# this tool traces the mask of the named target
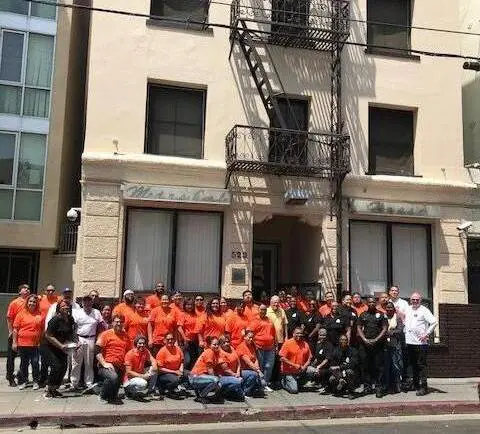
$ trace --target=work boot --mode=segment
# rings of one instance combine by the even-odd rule
[[[428,390],[426,386],[423,386],[419,388],[416,393],[416,396],[424,396],[428,394]]]

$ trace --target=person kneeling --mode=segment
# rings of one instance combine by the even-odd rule
[[[217,368],[217,374],[220,375],[220,383],[222,390],[222,395],[229,400],[243,402],[245,399],[245,395],[242,386],[242,378],[240,374],[240,360],[238,355],[235,350],[231,347],[229,338],[225,336],[221,336],[219,339],[221,359],[223,363]]]
[[[329,380],[330,387],[335,395],[341,395],[348,393],[349,399],[353,399],[356,397],[354,391],[356,387],[357,379],[358,354],[356,349],[350,346],[349,345],[347,335],[341,335],[339,339],[339,346],[333,350],[331,365],[329,371],[330,375]]]
[[[260,368],[256,352],[256,347],[253,340],[255,334],[250,330],[246,330],[243,342],[238,347],[236,351],[240,359],[241,369],[241,375],[243,380],[242,385],[245,395],[248,397],[252,396],[257,397],[265,397],[265,387],[266,383],[262,372]]]
[[[184,399],[184,391],[179,390],[179,386],[184,380],[184,355],[182,350],[175,342],[173,334],[169,333],[164,337],[165,345],[157,352],[156,360],[158,367],[157,387],[161,393],[162,392],[166,393],[166,396],[172,399],[179,400]]]
[[[127,352],[125,356],[125,374],[123,387],[127,398],[141,401],[147,395],[152,393],[155,388],[157,377],[157,365],[155,360],[147,348],[147,337],[140,335],[134,339],[134,348]],[[147,361],[150,367],[146,369]]]
[[[279,353],[281,364],[281,383],[283,388],[288,392],[294,394],[298,393],[299,387],[303,385],[308,381],[313,379],[317,370],[310,366],[312,355],[309,345],[304,341],[302,329],[297,327],[293,332],[293,338],[286,340],[282,346]]]

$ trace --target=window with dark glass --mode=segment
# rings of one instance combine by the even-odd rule
[[[411,46],[410,42],[411,36],[410,28],[411,24],[411,6],[412,0],[367,0],[367,21],[369,22],[367,26],[367,39],[368,45],[374,46],[368,48],[368,51],[389,54],[406,54],[401,50],[410,50]]]
[[[29,284],[35,288],[38,274],[39,252],[37,251],[7,249],[0,249],[0,293],[18,293],[18,286],[22,284]]]
[[[272,26],[271,31],[274,38],[276,37],[281,38],[289,35],[294,36],[299,36],[306,33],[306,28],[309,20],[310,0],[272,0]]]
[[[369,107],[369,174],[376,174],[414,176],[414,112],[406,110],[396,110],[374,107]]]
[[[189,20],[195,22],[190,25],[193,27],[203,27],[201,23],[206,23],[208,20],[208,8],[209,0],[151,0],[151,15],[172,18],[176,20],[184,20],[187,24]]]
[[[204,120],[206,91],[202,90],[164,86],[150,85],[148,91],[148,108],[146,152],[151,154],[175,156],[200,159],[203,155]]]

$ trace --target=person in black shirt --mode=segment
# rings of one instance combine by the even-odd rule
[[[386,305],[386,314],[388,325],[386,336],[385,369],[385,387],[388,392],[393,393],[399,393],[401,389],[401,378],[403,367],[403,362],[402,347],[404,332],[403,333],[404,323],[396,311],[394,304],[390,300]]]
[[[42,357],[50,368],[50,372],[47,381],[47,390],[45,397],[49,398],[56,397],[61,397],[62,395],[58,390],[66,373],[68,364],[68,354],[69,346],[66,345],[75,341],[75,335],[74,328],[75,324],[71,312],[71,305],[67,300],[63,300],[57,304],[56,314],[49,322],[45,333],[41,343],[40,350]]]
[[[360,355],[363,372],[364,394],[372,393],[372,386],[375,382],[375,390],[377,398],[382,398],[384,391],[384,369],[385,347],[385,341],[388,324],[386,317],[383,313],[377,311],[374,297],[368,297],[367,302],[368,310],[360,315],[358,322],[358,335],[360,339]]]
[[[304,330],[306,320],[304,312],[303,312],[297,308],[297,304],[295,296],[291,296],[288,300],[289,308],[285,312],[287,317],[288,323],[287,328],[288,332],[288,336],[290,339],[293,335],[294,328],[300,328]]]
[[[306,340],[309,344],[311,350],[313,355],[316,346],[318,333],[322,322],[323,321],[318,311],[318,304],[316,300],[309,300],[308,303],[307,310],[304,314],[304,335]]]
[[[334,349],[331,358],[329,373],[330,372],[329,382],[332,389],[334,389],[335,394],[343,395],[347,391],[349,399],[354,399],[356,396],[354,392],[358,381],[357,369],[358,365],[358,354],[357,350],[349,345],[348,337],[345,335],[341,335],[339,339],[339,346]]]
[[[350,325],[350,329],[347,330],[347,336],[349,340],[349,345],[355,345],[357,341],[356,337],[357,333],[357,322],[358,318],[355,310],[352,305],[352,296],[349,294],[345,294],[342,299],[342,304],[338,308],[339,313],[344,316],[346,322]]]
[[[323,319],[323,326],[326,328],[329,341],[335,346],[338,346],[339,340],[340,335],[345,334],[348,338],[351,332],[350,323],[348,319],[339,311],[338,306],[339,308],[338,302],[333,301],[331,305],[331,313]]]
[[[328,382],[329,364],[331,359],[334,348],[330,341],[328,340],[327,335],[327,330],[321,327],[318,331],[318,340],[315,349],[313,353],[313,361],[311,365],[316,369],[316,373],[315,377],[318,383],[320,383],[322,387],[328,387]]]

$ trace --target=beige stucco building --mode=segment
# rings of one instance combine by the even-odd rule
[[[432,24],[437,28],[458,29],[461,11],[449,0],[415,2],[413,10],[406,0],[402,9],[388,16],[399,16],[396,31],[380,26],[368,28],[362,20],[385,21],[378,1],[368,1],[287,2],[254,2],[242,0],[230,6],[213,2],[208,10],[196,7],[181,11],[170,1],[94,0],[94,6],[146,15],[139,17],[93,12],[91,19],[88,67],[86,134],[82,165],[81,224],[78,243],[75,288],[78,294],[97,288],[105,296],[117,297],[125,287],[149,291],[157,280],[165,281],[170,288],[193,292],[216,292],[235,299],[247,288],[270,293],[284,285],[377,292],[398,283],[403,297],[418,288],[437,310],[440,303],[468,303],[467,236],[457,229],[462,220],[476,221],[478,202],[474,175],[464,168],[462,117],[462,60],[414,54],[411,50],[460,53],[462,42],[459,36],[400,27]],[[335,56],[341,57],[341,72],[331,74]],[[221,27],[233,23],[239,31],[230,39],[230,29]],[[163,17],[159,20],[146,18],[149,14]],[[203,19],[213,26],[201,26]],[[342,113],[334,112],[338,102]]]

